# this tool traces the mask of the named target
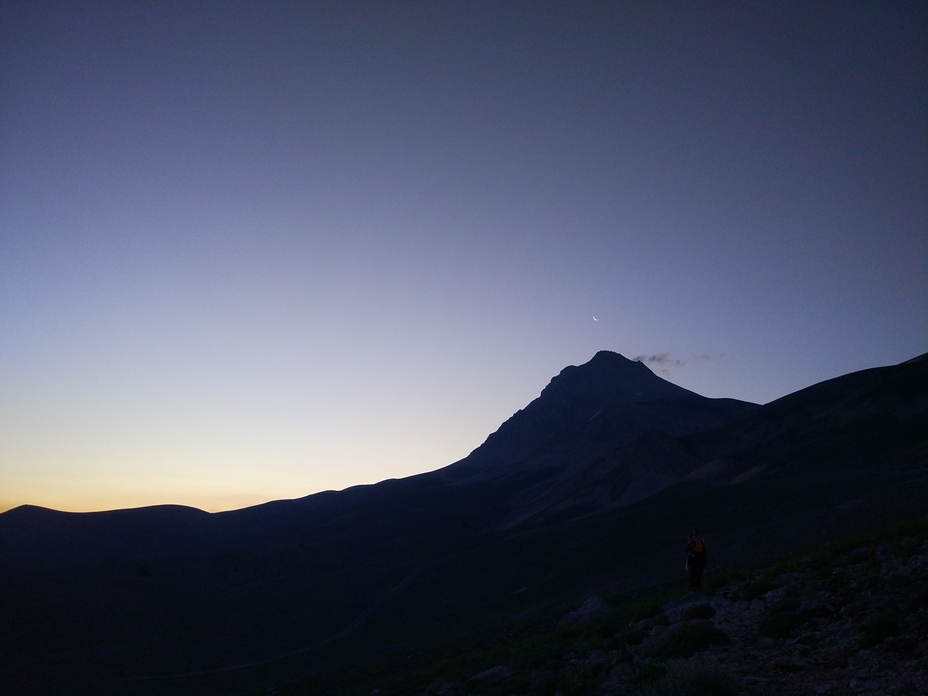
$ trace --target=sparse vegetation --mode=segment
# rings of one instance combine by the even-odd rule
[[[756,599],[764,595],[768,592],[776,588],[776,587],[767,577],[762,575],[746,587],[741,594],[742,599],[749,601]]]
[[[744,582],[750,578],[750,574],[743,569],[737,568],[726,568],[719,570],[715,570],[706,574],[703,580],[704,589],[707,595],[715,595],[717,591],[721,589],[737,583]]]
[[[770,614],[764,621],[759,632],[760,636],[781,639],[787,638],[804,623],[803,618],[793,611],[785,611]]]
[[[616,667],[631,671],[633,653],[626,647],[634,643],[638,622],[651,626],[665,626],[671,622],[661,613],[668,602],[682,597],[686,588],[676,585],[655,587],[646,592],[607,598],[613,609],[607,614],[580,625],[556,628],[561,611],[535,618],[529,623],[491,630],[437,646],[432,662],[424,652],[413,665],[387,660],[358,669],[330,672],[323,682],[314,678],[312,687],[294,684],[292,690],[278,689],[279,694],[317,694],[368,693],[376,685],[388,696],[464,696],[469,693],[502,696],[592,696]],[[890,551],[918,549],[928,537],[928,518],[882,530],[760,567],[720,571],[717,590],[738,600],[763,598],[771,590],[777,598],[762,621],[759,635],[780,640],[796,637],[803,649],[815,644],[811,635],[801,633],[809,619],[797,612],[809,584],[841,592],[849,584],[871,577],[867,571]],[[723,669],[700,657],[703,651],[726,642],[727,636],[707,621],[714,610],[707,604],[696,604],[683,611],[685,622],[666,629],[669,638],[650,658],[634,668],[633,695],[729,696],[736,693],[734,680]],[[867,613],[859,617],[861,643],[878,644],[901,634],[900,616],[886,612]],[[496,684],[467,686],[468,677],[500,663],[511,667],[513,676]],[[922,587],[913,585],[904,590],[910,606],[920,607],[927,595]],[[804,567],[807,581],[783,586],[782,577]],[[907,535],[912,540],[900,545],[895,541]],[[836,665],[847,659],[835,654]],[[810,555],[819,560],[809,563]]]
[[[708,622],[697,621],[684,623],[679,629],[674,631],[655,653],[655,657],[666,659],[675,658],[687,658],[712,645],[726,645],[731,643],[730,638],[723,632]]]
[[[636,696],[733,696],[736,692],[734,681],[717,666],[694,660],[675,660],[667,663],[660,677],[641,686],[634,692]]]
[[[864,637],[866,646],[873,646],[883,642],[886,638],[898,635],[900,631],[900,623],[898,615],[892,612],[880,612],[874,614],[869,617],[864,626]]]
[[[702,604],[697,604],[687,608],[683,614],[683,618],[688,620],[705,619],[712,619],[716,614],[716,609],[710,604],[704,603]]]

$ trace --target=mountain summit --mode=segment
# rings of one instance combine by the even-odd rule
[[[568,397],[599,404],[600,407],[616,403],[643,403],[663,399],[686,398],[702,398],[696,394],[658,377],[641,362],[630,360],[617,353],[609,351],[600,351],[588,362],[579,366],[568,366],[552,379],[541,395],[542,399],[561,399]]]
[[[579,462],[585,468],[593,461],[645,435],[656,433],[677,436],[718,426],[756,409],[758,405],[731,399],[710,399],[673,384],[657,376],[642,363],[630,360],[615,352],[600,351],[588,362],[579,366],[568,366],[552,379],[537,398],[511,417],[468,457],[451,466],[452,471],[479,476],[496,476],[503,470],[572,469]]]

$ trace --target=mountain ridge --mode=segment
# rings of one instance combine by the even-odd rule
[[[107,680],[209,672],[298,652],[276,678],[285,679],[374,654],[403,650],[431,636],[451,636],[512,614],[529,614],[602,588],[624,592],[678,575],[680,541],[694,522],[711,532],[714,564],[756,560],[923,511],[928,492],[928,361],[918,360],[837,377],[762,406],[680,395],[617,354],[597,354],[596,364],[566,367],[526,409],[532,417],[507,420],[516,436],[508,443],[492,437],[461,462],[426,474],[220,513],[170,506],[92,513],[65,513],[27,506],[0,514],[0,610],[0,688],[16,693],[58,693],[60,684],[87,684],[86,693],[126,693],[126,681],[106,691]],[[620,378],[630,370],[665,396],[648,400]],[[226,693],[222,688],[184,683],[184,692]],[[243,683],[264,684],[258,668],[251,677],[236,673]],[[548,419],[563,419],[565,427],[553,430]]]
[[[612,432],[613,444],[624,444],[645,433],[657,430],[677,434],[686,429],[710,427],[758,406],[732,399],[709,399],[671,383],[657,376],[642,363],[609,351],[599,351],[584,365],[566,367],[550,381],[538,397],[516,412],[467,457],[446,467],[450,471],[476,467],[490,459],[523,460],[541,447],[549,447],[551,443],[580,436],[603,435],[604,423],[618,423],[621,433]],[[698,425],[694,423],[694,414],[701,407],[705,412]]]

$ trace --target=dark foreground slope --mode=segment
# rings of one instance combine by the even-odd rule
[[[0,656],[0,683],[6,691],[86,693],[237,693],[473,629],[519,614],[558,605],[597,589],[615,592],[665,581],[679,575],[681,538],[696,521],[710,534],[715,565],[766,558],[919,513],[928,495],[928,360],[869,370],[826,382],[762,407],[703,398],[676,388],[616,354],[599,354],[589,364],[563,371],[534,403],[516,415],[465,461],[431,474],[214,515],[183,508],[161,508],[76,515],[25,507],[0,515]],[[653,478],[651,495],[628,495],[631,485]]]
[[[580,696],[665,696],[669,694],[712,694],[716,696],[764,696],[875,693],[897,696],[928,693],[928,517],[923,517],[757,567],[742,567],[710,572],[704,593],[687,592],[681,582],[613,596],[588,597],[580,607],[551,611],[388,659],[378,660],[346,670],[336,670],[278,687],[279,694],[366,694],[379,687],[389,696],[547,696],[558,693]]]

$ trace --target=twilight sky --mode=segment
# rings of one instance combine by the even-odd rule
[[[0,1],[0,511],[24,502],[75,511],[167,503],[226,509],[435,469],[465,456],[565,366],[587,362],[600,348],[643,357],[656,373],[701,394],[765,402],[848,371],[901,362],[928,350],[928,6],[924,2],[740,2],[541,3],[529,2],[10,2]]]

